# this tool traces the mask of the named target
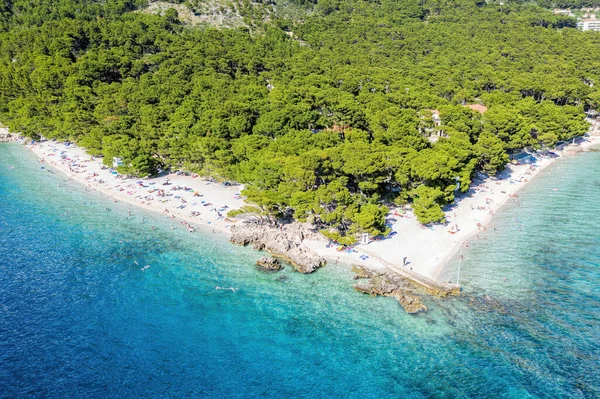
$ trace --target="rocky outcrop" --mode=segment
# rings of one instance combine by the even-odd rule
[[[438,282],[410,270],[399,267],[380,257],[370,252],[363,250],[366,253],[372,258],[376,260],[387,268],[396,279],[400,278],[406,280],[414,285],[418,285],[420,289],[424,290],[427,294],[439,297],[444,297],[450,295],[460,295],[461,290],[459,285],[445,282]],[[355,278],[359,278],[356,275]]]
[[[282,269],[283,267],[278,259],[271,257],[261,257],[256,263],[259,267],[267,271],[278,271]]]
[[[427,311],[427,307],[422,302],[420,297],[416,295],[411,286],[412,283],[406,279],[389,273],[379,273],[371,271],[363,267],[354,267],[353,270],[356,274],[354,279],[368,279],[368,281],[363,283],[357,283],[354,287],[357,291],[374,296],[383,296],[396,298],[405,311],[410,314],[414,314]]]
[[[302,240],[315,237],[317,233],[313,232],[308,228],[300,223],[295,222],[275,227],[266,225],[251,223],[245,223],[231,227],[231,242],[237,244],[245,246],[251,245],[258,250],[265,250],[277,256],[288,260],[293,267],[298,271],[302,273],[308,274],[325,265],[326,261],[312,250],[303,245]]]
[[[8,133],[1,131],[0,132],[0,142],[15,142],[19,141],[22,137],[20,135],[16,134]]]
[[[353,278],[356,280],[361,279],[367,279],[372,277],[376,274],[374,272],[370,270],[363,266],[353,266],[352,270],[355,274]]]

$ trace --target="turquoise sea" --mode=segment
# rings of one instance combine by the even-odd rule
[[[393,299],[364,296],[352,290],[352,274],[343,266],[328,266],[312,275],[301,275],[288,268],[277,274],[260,273],[253,265],[259,253],[229,244],[223,236],[209,232],[190,234],[182,229],[171,231],[169,222],[157,214],[147,213],[119,204],[43,168],[25,147],[6,143],[0,146],[0,398],[190,398],[600,398],[600,212],[596,211],[600,190],[600,153],[589,153],[559,161],[520,193],[521,206],[507,205],[495,218],[496,229],[473,240],[461,266],[462,296],[445,300],[428,298],[429,313],[407,316]],[[443,278],[456,279],[457,262],[447,269]],[[214,286],[235,287],[238,291],[216,290]]]

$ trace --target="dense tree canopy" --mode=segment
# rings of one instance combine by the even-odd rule
[[[247,183],[247,198],[268,212],[312,221],[340,241],[362,230],[374,234],[385,231],[386,206],[411,202],[421,223],[443,220],[442,206],[453,201],[457,184],[465,190],[476,172],[494,173],[504,168],[510,152],[526,147],[540,148],[587,132],[583,109],[599,105],[600,34],[574,30],[575,21],[530,4],[439,0],[374,1],[344,0],[294,1],[299,6],[313,8],[301,19],[258,23],[251,29],[188,28],[171,11],[159,16],[138,12],[141,2],[118,0],[99,2],[88,0],[0,0],[0,121],[27,136],[75,141],[111,164],[113,156],[123,158],[122,172],[145,175],[170,167]],[[489,107],[483,115],[464,106],[475,103]],[[439,111],[441,125],[435,122],[433,110]]]

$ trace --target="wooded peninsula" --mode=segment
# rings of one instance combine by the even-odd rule
[[[468,188],[476,173],[493,174],[505,168],[510,155],[524,148],[544,149],[588,132],[585,111],[594,110],[600,101],[600,32],[577,30],[575,18],[553,14],[549,7],[596,7],[600,2],[589,0],[524,2],[520,1],[440,0],[371,1],[351,0],[298,0],[222,3],[243,15],[244,26],[232,28],[185,24],[175,7],[157,14],[144,11],[149,4],[140,0],[59,0],[0,0],[0,123],[29,137],[74,141],[110,166],[119,157],[121,173],[145,176],[170,168],[243,183],[248,201],[257,205],[256,211],[315,223],[327,236],[341,243],[354,242],[358,233],[385,234],[387,207],[410,203],[421,224],[443,221],[442,207]],[[199,2],[182,3],[194,13]]]

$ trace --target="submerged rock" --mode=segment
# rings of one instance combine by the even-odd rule
[[[230,231],[232,235],[230,241],[233,243],[245,246],[251,245],[258,250],[265,250],[288,261],[297,271],[307,274],[312,272],[325,265],[326,261],[321,257],[303,244],[303,240],[307,238],[312,238],[317,235],[306,227],[299,223],[292,223],[276,227],[260,224],[245,223],[245,224],[233,226]]]
[[[368,282],[356,284],[354,287],[357,291],[374,296],[383,296],[396,298],[399,303],[405,310],[408,314],[414,314],[427,311],[427,307],[422,302],[420,296],[416,295],[412,289],[409,282],[399,276],[394,276],[390,274],[382,273],[376,273],[363,268],[355,268],[352,269],[355,273],[358,271],[363,274],[357,274],[354,278],[369,278]]]
[[[261,257],[256,263],[258,266],[267,271],[278,271],[282,269],[283,267],[278,259],[271,257]]]

